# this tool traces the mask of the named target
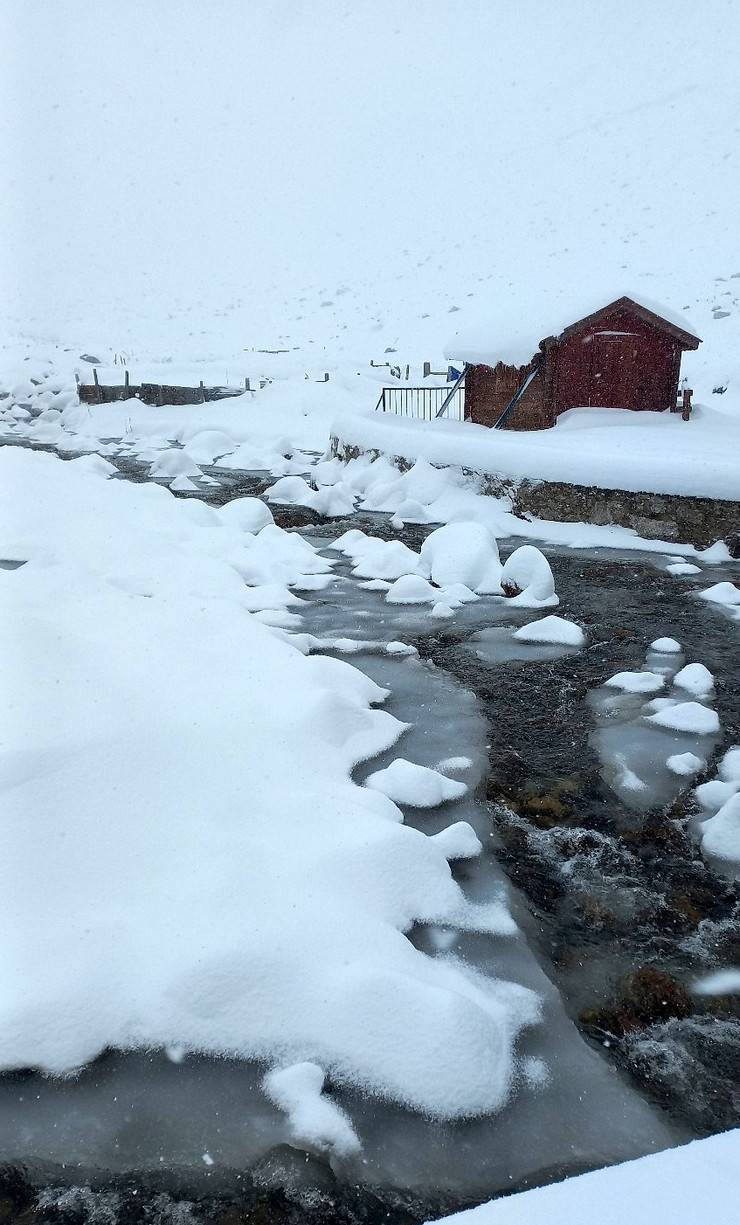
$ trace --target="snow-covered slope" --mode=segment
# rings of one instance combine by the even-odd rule
[[[740,372],[740,272],[736,244],[739,195],[736,50],[740,36],[740,11],[733,0],[661,0],[606,6],[575,0],[556,6],[439,0],[350,6],[337,0],[316,7],[222,0],[216,10],[175,0],[154,6],[139,0],[113,8],[82,0],[5,5],[1,155],[6,177],[2,343],[20,334],[110,362],[115,352],[136,359],[213,360],[232,374],[258,374],[255,364],[291,362],[316,372],[326,360],[365,364],[396,348],[398,360],[441,362],[443,345],[461,326],[483,323],[504,304],[516,334],[561,315],[574,296],[598,305],[626,287],[685,313],[705,342],[684,368],[700,399],[731,383],[717,404],[729,404]],[[277,359],[251,352],[261,348],[289,350]]]

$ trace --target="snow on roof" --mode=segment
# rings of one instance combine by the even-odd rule
[[[583,300],[575,301],[565,295],[556,300],[539,303],[535,311],[515,307],[510,301],[500,300],[489,312],[458,332],[445,346],[444,355],[449,360],[459,360],[471,363],[525,365],[537,352],[540,341],[548,336],[559,336],[566,328],[593,314],[621,298],[626,297],[691,336],[698,338],[697,332],[687,319],[674,310],[631,291],[623,291],[596,303],[592,300],[584,306]]]

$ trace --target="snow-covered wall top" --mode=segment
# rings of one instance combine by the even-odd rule
[[[343,417],[334,422],[331,433],[345,443],[412,460],[421,458],[438,465],[456,465],[481,473],[519,479],[524,477],[612,489],[708,497],[740,502],[740,419],[735,415],[699,406],[688,423],[672,413],[631,412],[619,409],[577,408],[560,415],[555,428],[530,432],[494,430],[472,424],[437,420],[428,422],[379,413]]]

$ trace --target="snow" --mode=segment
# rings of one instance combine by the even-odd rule
[[[629,1162],[591,1172],[546,1186],[502,1198],[443,1219],[456,1225],[596,1225],[655,1225],[656,1220],[674,1225],[728,1225],[736,1218],[740,1153],[740,1128]]]
[[[264,527],[274,523],[272,513],[267,505],[258,498],[250,497],[235,498],[220,509],[220,517],[225,523],[250,533],[257,533]]]
[[[702,770],[706,767],[706,760],[690,752],[671,755],[666,762],[667,768],[680,777],[690,777]]]
[[[718,773],[720,778],[727,782],[736,783],[740,789],[740,746],[735,746],[726,751],[719,765]]]
[[[689,692],[698,697],[705,697],[712,694],[714,689],[714,677],[707,667],[700,663],[692,663],[684,666],[673,678],[674,685]]]
[[[667,654],[665,655],[680,653],[682,650],[681,644],[675,639],[668,637],[661,637],[650,643],[650,650],[659,654]]]
[[[481,853],[482,847],[479,839],[471,825],[461,820],[431,836],[434,841],[443,851],[449,860],[473,858]]]
[[[699,597],[705,600],[727,606],[740,606],[740,587],[729,581],[721,581],[704,591],[698,593]]]
[[[441,419],[428,422],[385,413],[345,415],[334,420],[331,433],[345,445],[376,451],[408,461],[424,460],[432,464],[459,466],[471,472],[517,480],[525,478],[631,491],[740,500],[740,475],[735,457],[740,448],[740,413],[737,419],[712,407],[697,407],[688,423],[671,412],[636,412],[603,408],[574,408],[560,415],[554,428],[536,431],[492,430],[484,426]]]
[[[435,807],[444,802],[462,797],[467,791],[467,785],[457,780],[450,779],[436,770],[413,763],[398,757],[385,769],[370,774],[366,781],[366,787],[381,793],[397,803],[409,805],[419,808],[428,808]]]
[[[701,568],[695,565],[680,561],[682,562],[674,562],[666,566],[667,571],[675,576],[687,576],[701,573]]]
[[[665,686],[665,678],[650,671],[643,671],[633,672],[628,671],[615,674],[603,683],[608,687],[616,688],[631,693],[653,694],[659,691]]]
[[[703,852],[734,866],[740,866],[740,746],[732,746],[723,755],[718,766],[717,777],[695,788],[694,796],[708,818],[701,823],[699,830]]]
[[[577,624],[555,615],[549,615],[537,621],[524,625],[514,632],[513,637],[521,641],[535,643],[550,643],[578,647],[584,645],[586,640],[584,632]]]
[[[190,456],[187,450],[179,450],[173,449],[161,452],[157,459],[152,463],[149,472],[151,477],[175,477],[180,476],[189,477],[202,475],[198,465]]]
[[[332,1153],[341,1156],[349,1156],[359,1151],[361,1146],[349,1119],[337,1104],[322,1093],[325,1078],[323,1069],[313,1062],[301,1062],[269,1072],[263,1082],[269,1097],[288,1114],[291,1134],[298,1145]]]
[[[711,817],[703,824],[701,833],[702,849],[706,855],[715,856],[734,865],[740,865],[740,794],[736,794],[730,796],[715,815]]]
[[[551,607],[558,605],[559,600],[555,592],[554,580],[549,563],[539,549],[530,545],[523,545],[512,552],[506,560],[501,575],[501,586],[505,594],[514,591],[511,601],[512,606],[531,608]]]
[[[441,593],[438,588],[433,587],[427,580],[419,576],[407,574],[396,580],[390,587],[385,597],[387,602],[393,604],[413,604],[437,601]]]
[[[0,994],[0,1066],[69,1074],[107,1048],[194,1051],[266,1061],[267,1069],[314,1062],[336,1085],[355,1085],[441,1118],[498,1110],[511,1091],[517,1036],[540,1015],[537,995],[504,979],[477,974],[453,957],[429,958],[404,935],[417,922],[507,935],[516,931],[503,899],[490,906],[468,903],[450,872],[447,847],[405,825],[388,796],[352,781],[354,766],[395,745],[405,726],[377,707],[387,692],[343,661],[304,654],[285,631],[270,630],[252,610],[301,607],[288,585],[331,568],[307,542],[270,524],[250,535],[231,516],[154,484],[129,484],[47,454],[2,447],[0,477],[7,500],[0,555],[26,564],[0,571],[3,619],[18,647],[6,663],[2,722],[4,791],[2,882],[3,929],[9,936]],[[301,1074],[276,1083],[301,1128],[341,1144],[338,1116],[323,1110]],[[448,796],[464,786],[432,772],[432,781]]]
[[[461,584],[478,593],[500,593],[501,568],[496,538],[483,523],[462,521],[448,524],[433,531],[425,540],[420,551],[421,571],[439,587],[446,587],[453,584]]]
[[[719,730],[719,718],[716,712],[696,702],[682,702],[667,706],[646,717],[646,721],[656,726],[674,729],[678,731],[690,732],[700,735],[709,735]]]

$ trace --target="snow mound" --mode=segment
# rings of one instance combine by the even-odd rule
[[[235,450],[236,443],[234,438],[222,431],[216,430],[203,430],[194,434],[187,442],[185,449],[192,460],[198,464],[213,465],[215,460]]]
[[[683,667],[673,678],[674,685],[689,692],[698,697],[704,697],[710,695],[714,688],[714,678],[711,672],[701,663],[691,663]]]
[[[666,566],[667,571],[675,576],[686,576],[701,573],[701,568],[693,564],[681,561],[671,563]]]
[[[646,721],[654,725],[679,731],[693,733],[697,735],[709,735],[719,731],[720,725],[719,718],[716,712],[696,702],[684,702],[670,705],[646,717]]]
[[[740,794],[736,793],[729,797],[716,814],[705,822],[701,830],[702,849],[705,854],[713,856],[730,863],[740,865]]]
[[[705,600],[727,606],[736,606],[740,605],[740,587],[729,581],[721,581],[704,591],[698,593],[699,597]]]
[[[171,481],[170,488],[174,491],[182,492],[183,491],[195,491],[199,487],[185,475],[179,475]]]
[[[419,572],[440,587],[460,584],[479,594],[499,593],[500,589],[501,568],[496,539],[492,532],[479,522],[453,522],[437,529],[427,537],[421,547]]]
[[[159,453],[149,469],[149,475],[153,477],[173,477],[182,476],[189,477],[201,475],[200,469],[195,461],[188,455],[187,451],[173,448]]]
[[[354,561],[353,572],[355,577],[368,580],[379,579],[392,581],[402,576],[415,573],[419,562],[419,555],[399,541],[387,541],[367,535],[360,531],[354,530],[346,533],[330,547],[343,553]]]
[[[556,606],[560,602],[555,592],[554,579],[548,561],[538,548],[530,545],[524,545],[511,552],[504,565],[500,581],[504,593],[510,596],[512,605],[531,608]]]
[[[681,644],[675,639],[668,637],[661,637],[652,642],[649,649],[660,654],[667,654],[680,653],[682,650]]]
[[[287,1113],[292,1136],[298,1145],[347,1157],[360,1151],[361,1145],[348,1117],[340,1107],[323,1094],[324,1073],[321,1067],[311,1062],[301,1062],[287,1067],[273,1070],[266,1075],[263,1082],[268,1097]]]
[[[650,671],[639,671],[635,672],[627,671],[615,674],[604,682],[605,686],[621,689],[626,692],[650,694],[655,693],[664,687],[665,682],[664,678]]]
[[[740,746],[734,746],[726,751],[719,765],[718,771],[720,778],[727,782],[736,783],[740,788]]]
[[[449,860],[472,858],[481,853],[482,846],[472,826],[466,822],[458,822],[431,836],[436,845],[440,847]]]
[[[385,598],[388,603],[397,604],[413,604],[437,601],[441,593],[438,588],[434,587],[425,579],[417,575],[404,575],[398,579],[390,586]]]
[[[676,775],[688,777],[692,776],[706,767],[706,760],[690,752],[679,754],[675,754],[668,757],[666,764],[669,770]]]
[[[396,803],[421,808],[433,808],[444,802],[460,798],[468,791],[467,785],[457,780],[450,779],[437,771],[408,761],[402,758],[397,758],[386,768],[371,774],[366,781],[366,787],[380,792]]]
[[[577,624],[555,615],[549,615],[537,621],[523,626],[514,632],[513,637],[524,642],[553,644],[578,647],[584,645],[586,639],[583,630]]]
[[[269,508],[261,499],[253,497],[243,497],[229,502],[219,509],[219,514],[223,522],[232,527],[254,534],[260,532],[262,528],[274,523],[273,515]]]

